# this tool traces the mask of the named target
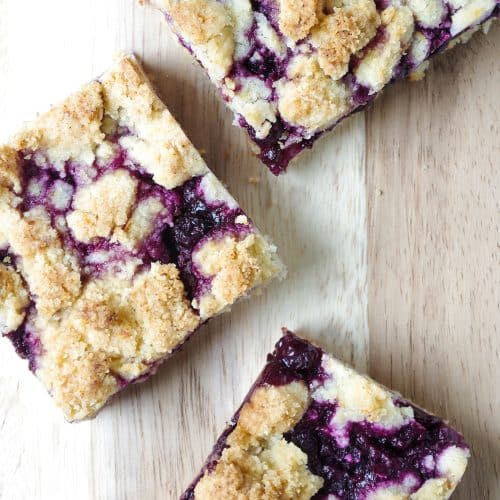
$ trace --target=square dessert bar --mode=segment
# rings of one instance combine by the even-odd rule
[[[174,33],[205,69],[235,115],[235,123],[247,129],[259,158],[276,174],[283,172],[292,158],[305,148],[309,148],[322,133],[333,128],[339,121],[368,104],[389,82],[411,75],[415,78],[422,77],[428,58],[454,41],[464,41],[485,22],[499,14],[499,0],[147,0],[162,10]]]
[[[185,500],[206,500],[214,498],[260,500],[303,500],[312,498],[326,500],[435,500],[449,498],[464,473],[469,455],[469,450],[461,435],[439,418],[428,413],[391,391],[325,353],[318,347],[284,330],[284,335],[268,358],[266,366],[219,440],[200,474],[181,498]]]
[[[206,320],[230,307],[239,298],[283,272],[274,247],[261,234],[213,174],[154,91],[133,56],[122,56],[111,70],[41,116],[0,149],[0,332],[10,339],[70,421],[93,416],[111,396],[133,382],[144,380]]]

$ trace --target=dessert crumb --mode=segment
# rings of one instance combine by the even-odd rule
[[[248,183],[251,184],[259,184],[260,182],[260,177],[258,176],[252,176],[248,177]]]

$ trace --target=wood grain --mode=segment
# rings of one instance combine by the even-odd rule
[[[498,249],[500,145],[500,63],[499,58],[500,30],[495,26],[487,37],[478,34],[469,44],[442,55],[434,64],[426,80],[415,84],[399,84],[378,101],[367,117],[367,154],[369,221],[369,291],[370,371],[373,376],[412,398],[419,404],[447,418],[461,430],[473,449],[473,458],[454,500],[500,499],[500,418],[499,267]]]
[[[493,280],[497,232],[494,216],[498,212],[495,170],[498,160],[498,30],[445,57],[425,83],[396,85],[368,114],[358,115],[321,140],[286,176],[276,180],[252,157],[244,133],[231,125],[232,117],[200,70],[174,42],[159,14],[130,0],[53,0],[49,2],[0,0],[0,136],[5,137],[36,112],[43,110],[106,68],[115,52],[129,49],[142,58],[162,97],[210,165],[259,226],[274,239],[289,270],[288,278],[203,327],[193,341],[150,381],[125,391],[93,421],[67,425],[24,362],[18,359],[7,341],[0,341],[0,498],[7,500],[77,500],[176,499],[200,467],[220,431],[248,389],[285,325],[318,341],[360,370],[366,370],[456,422],[475,446],[475,459],[457,498],[481,498],[482,491],[494,492],[498,435],[494,377],[498,378],[498,345],[494,323],[497,303]],[[431,167],[425,171],[414,166],[417,161]],[[248,183],[249,177],[259,177],[259,184]]]

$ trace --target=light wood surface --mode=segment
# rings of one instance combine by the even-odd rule
[[[198,148],[206,152],[207,162],[260,227],[274,239],[289,270],[288,278],[203,327],[185,350],[164,365],[152,380],[127,390],[92,421],[67,425],[45,392],[5,339],[0,341],[0,498],[7,500],[141,500],[177,498],[201,466],[217,436],[259,372],[283,325],[314,339],[341,358],[452,420],[463,430],[474,448],[474,459],[456,499],[498,498],[498,397],[499,362],[497,333],[498,273],[498,201],[498,29],[443,57],[425,83],[395,85],[368,113],[355,116],[322,140],[283,177],[276,179],[251,155],[244,133],[231,125],[231,116],[200,69],[174,42],[158,13],[141,7],[133,0],[41,1],[0,0],[0,138],[14,132],[20,124],[106,69],[117,50],[132,50],[143,60],[165,102]],[[259,184],[248,183],[248,177],[259,177]]]

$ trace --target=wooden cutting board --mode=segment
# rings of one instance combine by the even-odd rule
[[[0,136],[5,139],[19,125],[106,69],[117,50],[131,50],[142,58],[165,102],[216,173],[262,229],[274,239],[289,270],[287,281],[274,284],[262,295],[233,307],[232,313],[216,319],[201,329],[197,337],[150,381],[125,391],[93,421],[68,425],[6,340],[0,340],[0,498],[7,500],[78,500],[175,499],[195,475],[215,440],[261,368],[283,325],[313,338],[341,358],[449,420],[464,432],[473,449],[473,458],[455,500],[498,499],[500,459],[499,258],[498,244],[500,123],[499,117],[500,29],[494,27],[488,36],[476,35],[472,42],[439,58],[425,82],[396,84],[366,113],[355,116],[318,142],[313,151],[304,153],[286,176],[275,178],[252,156],[244,133],[231,125],[232,118],[199,67],[175,44],[159,14],[130,0],[40,1],[0,0]]]

